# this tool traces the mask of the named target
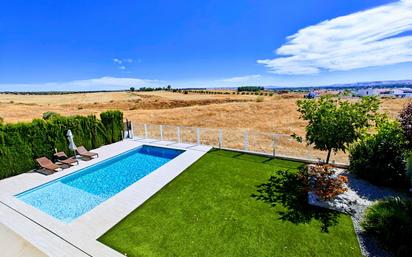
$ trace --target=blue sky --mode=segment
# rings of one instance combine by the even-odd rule
[[[58,1],[15,1],[0,0],[0,90],[78,90],[123,89],[132,86],[154,86],[170,84],[174,87],[216,87],[245,85],[308,86],[361,81],[399,79],[412,79],[412,0],[395,1],[375,0],[300,0],[276,1],[272,0],[200,1],[157,1],[114,1],[64,0]]]

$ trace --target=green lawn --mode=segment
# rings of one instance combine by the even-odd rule
[[[257,186],[268,182],[269,177],[278,171],[287,169],[292,172],[299,167],[300,163],[226,151],[212,150],[154,196],[133,212],[99,239],[103,243],[128,256],[269,256],[361,256],[359,248],[350,217],[345,215],[335,215],[337,224],[329,227],[328,232],[321,232],[321,219],[314,214],[304,221],[296,217],[296,212],[292,212],[280,205],[273,206],[251,196],[257,192]]]

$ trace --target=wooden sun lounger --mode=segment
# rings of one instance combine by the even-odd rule
[[[83,146],[78,146],[76,150],[77,154],[78,154],[83,157],[89,158],[90,159],[94,157],[94,156],[98,157],[98,153],[90,152]]]
[[[41,168],[51,172],[53,173],[58,171],[58,169],[61,169],[61,166],[54,163],[46,157],[43,157],[36,159],[36,161]]]
[[[59,153],[55,153],[54,156],[57,160],[57,162],[71,166],[73,166],[75,162],[76,163],[79,164],[79,161],[74,157],[68,157],[65,152],[57,152]]]

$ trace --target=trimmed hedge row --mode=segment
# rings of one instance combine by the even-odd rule
[[[36,167],[35,159],[39,157],[44,156],[51,158],[56,148],[59,151],[64,151],[68,154],[72,154],[68,147],[68,142],[66,135],[68,128],[72,131],[76,145],[84,145],[87,149],[92,149],[121,140],[123,127],[123,114],[119,111],[108,111],[100,114],[100,120],[93,115],[85,116],[72,116],[68,117],[58,116],[54,116],[48,120],[36,119],[30,123],[0,124],[0,179],[16,175],[30,170]]]

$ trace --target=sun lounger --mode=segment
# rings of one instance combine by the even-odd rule
[[[89,158],[90,159],[94,157],[94,156],[98,157],[98,154],[93,152],[89,152],[84,146],[78,146],[76,150],[77,154],[83,157]]]
[[[36,161],[41,168],[51,172],[53,173],[59,170],[60,169],[61,171],[61,166],[54,163],[46,157],[43,157],[36,159]]]
[[[64,153],[66,152],[58,152],[54,154],[56,161],[57,162],[71,166],[75,165],[73,164],[75,163],[79,164],[78,160],[74,157],[69,157]]]

